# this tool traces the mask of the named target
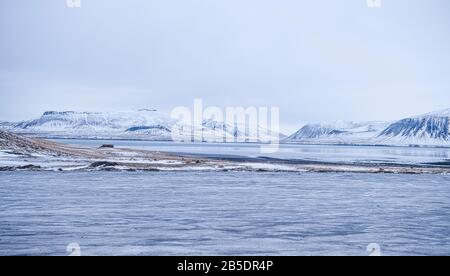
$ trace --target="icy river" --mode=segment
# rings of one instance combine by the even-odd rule
[[[193,154],[212,157],[229,157],[252,158],[260,157],[273,158],[285,160],[302,160],[307,161],[330,162],[371,163],[416,164],[440,163],[443,162],[450,164],[450,148],[428,148],[372,146],[317,145],[284,144],[280,144],[277,151],[269,154],[265,153],[261,153],[261,145],[256,143],[182,143],[166,142],[144,141],[118,140],[89,140],[67,139],[54,139],[55,142],[92,147],[98,147],[104,144],[112,144],[117,147],[169,152],[187,154]]]
[[[368,255],[366,248],[369,243],[379,243],[382,255],[450,255],[450,175],[398,175],[374,174],[217,172],[0,172],[0,255],[67,255],[66,248],[69,243],[79,243],[82,255],[310,255]]]

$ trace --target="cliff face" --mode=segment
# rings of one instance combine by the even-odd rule
[[[399,121],[391,125],[383,131],[380,135],[382,137],[391,137],[415,139],[434,139],[444,141],[449,141],[450,139],[449,127],[450,119],[449,117],[440,117],[431,116],[427,117],[415,118],[410,118]]]

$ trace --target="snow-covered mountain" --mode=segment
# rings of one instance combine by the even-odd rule
[[[144,127],[149,128],[163,126],[167,128],[174,123],[163,114],[153,110],[138,110],[140,111],[108,112],[102,113],[65,111],[61,112],[55,111],[46,111],[40,118],[15,124],[13,129],[18,132],[34,133],[56,137],[85,138],[120,138],[128,136],[132,136],[133,133],[139,126],[142,130]],[[168,139],[171,135],[162,129],[158,132],[146,133],[152,139]]]
[[[233,126],[210,119],[205,119],[201,125],[195,126],[183,124],[179,121],[171,119],[167,114],[161,113],[155,110],[139,110],[137,111],[109,112],[102,113],[65,111],[61,112],[55,111],[47,111],[39,118],[32,120],[15,123],[0,122],[0,128],[20,133],[25,133],[34,134],[46,138],[56,137],[61,138],[83,138],[106,139],[133,139],[156,140],[171,140],[174,138],[177,140],[190,141],[195,139],[195,141],[216,142],[254,142],[275,140],[277,136],[282,134],[271,134],[261,128],[253,131],[246,130],[245,126]]]
[[[424,115],[407,118],[396,122],[390,125],[375,138],[376,142],[384,144],[398,144],[421,145],[445,145],[450,146],[450,109],[441,111],[430,113]]]
[[[202,133],[202,139],[209,141],[212,140],[219,142],[225,141],[226,142],[256,142],[261,141],[265,142],[278,140],[285,139],[283,138],[287,137],[280,133],[272,133],[267,129],[260,126],[252,128],[246,127],[245,125],[239,124],[232,125],[232,124],[221,122],[211,119],[205,119],[202,123],[201,127],[196,127],[196,133]]]
[[[0,122],[0,129],[4,129],[18,133],[26,133],[45,138],[57,137],[62,138],[126,139],[191,141],[218,142],[245,142],[274,141],[278,139],[288,143],[329,144],[393,145],[414,146],[450,146],[450,109],[403,119],[396,122],[350,122],[338,121],[330,123],[316,124],[308,124],[295,133],[286,138],[281,133],[271,133],[265,129],[260,127],[249,129],[245,126],[228,124],[211,119],[204,119],[200,125],[190,125],[172,119],[167,115],[154,110],[146,110],[98,113],[94,112],[54,111],[45,112],[40,118],[16,123],[8,122]]]
[[[389,145],[412,146],[450,146],[450,109],[435,112],[403,119],[395,122],[365,122],[359,123],[338,121],[338,122],[323,124],[308,124],[292,135],[285,140],[286,142],[295,143],[328,144],[350,144],[373,145]]]
[[[385,122],[360,122],[362,123],[352,122],[339,121],[335,122],[322,124],[307,124],[298,131],[286,139],[287,142],[323,143],[331,143],[335,144],[350,143],[367,143],[372,138],[378,135],[389,123]]]

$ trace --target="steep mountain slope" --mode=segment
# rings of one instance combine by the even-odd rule
[[[365,122],[359,123],[338,121],[333,123],[323,124],[308,124],[292,135],[285,140],[287,142],[299,143],[336,144],[353,144],[376,145],[422,146],[450,146],[450,109],[435,112],[403,119],[392,123],[380,122]]]
[[[388,126],[385,130],[380,133],[376,139],[378,142],[388,144],[400,144],[423,145],[450,145],[450,109],[442,111],[431,113],[419,116],[403,119]]]

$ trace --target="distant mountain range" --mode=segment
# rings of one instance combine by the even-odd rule
[[[45,138],[79,138],[102,139],[134,139],[168,141],[173,140],[174,136],[177,140],[188,141],[192,140],[210,142],[232,142],[236,141],[251,142],[268,141],[278,139],[284,139],[286,136],[276,133],[271,133],[260,127],[254,130],[249,130],[244,126],[233,126],[210,119],[206,119],[199,125],[184,125],[179,121],[171,119],[168,115],[159,112],[155,110],[145,110],[118,112],[108,112],[102,113],[65,111],[61,112],[55,111],[47,111],[39,118],[33,120],[18,122],[0,122],[0,128],[19,133],[26,133]]]
[[[32,134],[46,138],[78,138],[113,139],[171,140],[174,136],[177,140],[190,141],[194,138],[198,141],[213,142],[235,141],[254,142],[273,140],[277,138],[286,143],[323,144],[393,145],[412,146],[450,146],[450,109],[402,119],[394,122],[349,122],[339,121],[330,123],[308,124],[289,137],[279,133],[271,133],[260,127],[251,131],[244,126],[230,125],[210,119],[205,119],[201,125],[184,125],[166,115],[155,110],[145,110],[122,112],[113,112],[101,113],[65,111],[61,112],[51,111],[46,112],[39,118],[30,121],[14,122],[0,122],[0,128],[15,132]],[[190,134],[191,130],[195,130],[196,138]]]
[[[450,146],[450,134],[449,130],[450,124],[450,109],[446,110],[413,117],[400,120],[391,124],[378,135],[375,140],[379,143],[388,144],[399,144],[422,145],[439,145]]]
[[[418,116],[407,118],[394,122],[363,122],[359,123],[351,122],[341,122],[341,121],[325,124],[307,124],[298,131],[284,140],[285,142],[296,143],[335,144],[386,145],[429,146],[450,146],[450,134],[449,129],[450,125],[450,109]]]

